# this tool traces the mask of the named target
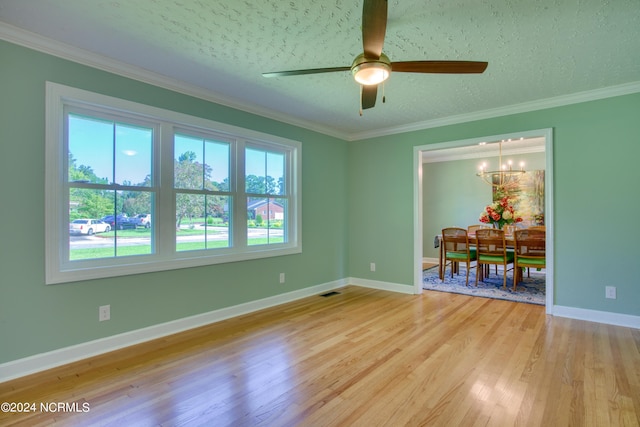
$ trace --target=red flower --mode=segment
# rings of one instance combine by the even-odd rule
[[[505,196],[492,204],[487,206],[480,216],[479,221],[483,223],[490,223],[496,225],[501,229],[503,225],[522,222],[523,218],[517,215],[517,213],[509,201],[509,197]]]

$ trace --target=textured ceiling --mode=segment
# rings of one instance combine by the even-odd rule
[[[452,75],[393,73],[385,86],[386,103],[382,104],[380,91],[376,107],[359,116],[359,88],[348,72],[273,78],[262,78],[261,72],[349,65],[362,50],[361,31],[362,0],[215,0],[0,0],[0,23],[0,37],[34,46],[35,33],[63,44],[47,42],[45,50],[63,52],[67,57],[101,58],[100,64],[108,63],[111,70],[122,68],[147,77],[140,69],[152,71],[156,81],[173,82],[173,87],[231,106],[348,139],[427,127],[429,123],[524,104],[534,104],[553,98],[630,84],[635,88],[640,79],[640,0],[390,0],[384,52],[394,61],[434,59],[489,61],[486,73],[479,75]]]

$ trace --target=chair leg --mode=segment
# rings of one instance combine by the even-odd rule
[[[466,281],[465,286],[468,286],[469,277],[470,263],[471,262],[467,261],[466,276]]]
[[[505,264],[503,274],[503,288],[507,289],[506,288],[507,270],[507,266]],[[496,267],[497,269],[497,264]]]

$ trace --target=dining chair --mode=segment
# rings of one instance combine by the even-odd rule
[[[477,262],[476,287],[479,276],[483,276],[484,265],[503,265],[503,287],[506,287],[507,271],[508,264],[513,264],[515,256],[513,251],[508,251],[505,236],[504,230],[498,229],[478,229],[475,235],[476,240]],[[485,279],[482,277],[481,280]]]
[[[536,230],[541,230],[546,231],[546,226],[544,225],[534,225],[526,228]],[[530,268],[527,268],[528,277],[530,277]]]
[[[467,230],[455,227],[450,227],[442,229],[442,240],[444,255],[444,264],[442,272],[442,281],[444,281],[444,273],[446,269],[447,261],[450,261],[451,267],[451,277],[453,277],[454,269],[457,271],[458,264],[462,262],[466,263],[466,286],[468,286],[469,278],[469,272],[472,267],[471,262],[477,260],[476,249],[470,248],[470,244]]]
[[[513,235],[516,229],[517,229],[516,225],[512,224],[507,224],[505,225],[504,225],[503,229],[506,235]]]
[[[538,269],[546,267],[546,234],[545,230],[537,229],[530,228],[516,231],[515,236],[514,281],[513,289],[515,290],[518,282],[522,280],[522,273],[524,268],[536,268]]]
[[[468,234],[469,234],[472,241],[473,243],[475,240],[475,234],[476,230],[486,228],[494,228],[490,225],[488,224],[475,224],[467,227]],[[486,270],[486,274],[490,274],[487,266]],[[496,268],[496,275],[497,273],[497,265]]]
[[[467,227],[467,230],[468,234],[474,234],[476,230],[483,228],[489,228],[492,226],[485,224],[475,224]]]

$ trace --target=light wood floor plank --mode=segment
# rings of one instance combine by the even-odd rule
[[[541,306],[435,292],[414,296],[348,286],[332,297],[313,297],[202,327],[12,381],[0,384],[0,402],[73,402],[90,404],[89,413],[0,413],[0,425],[33,426],[148,426],[429,426],[640,426],[640,330],[546,316]]]

